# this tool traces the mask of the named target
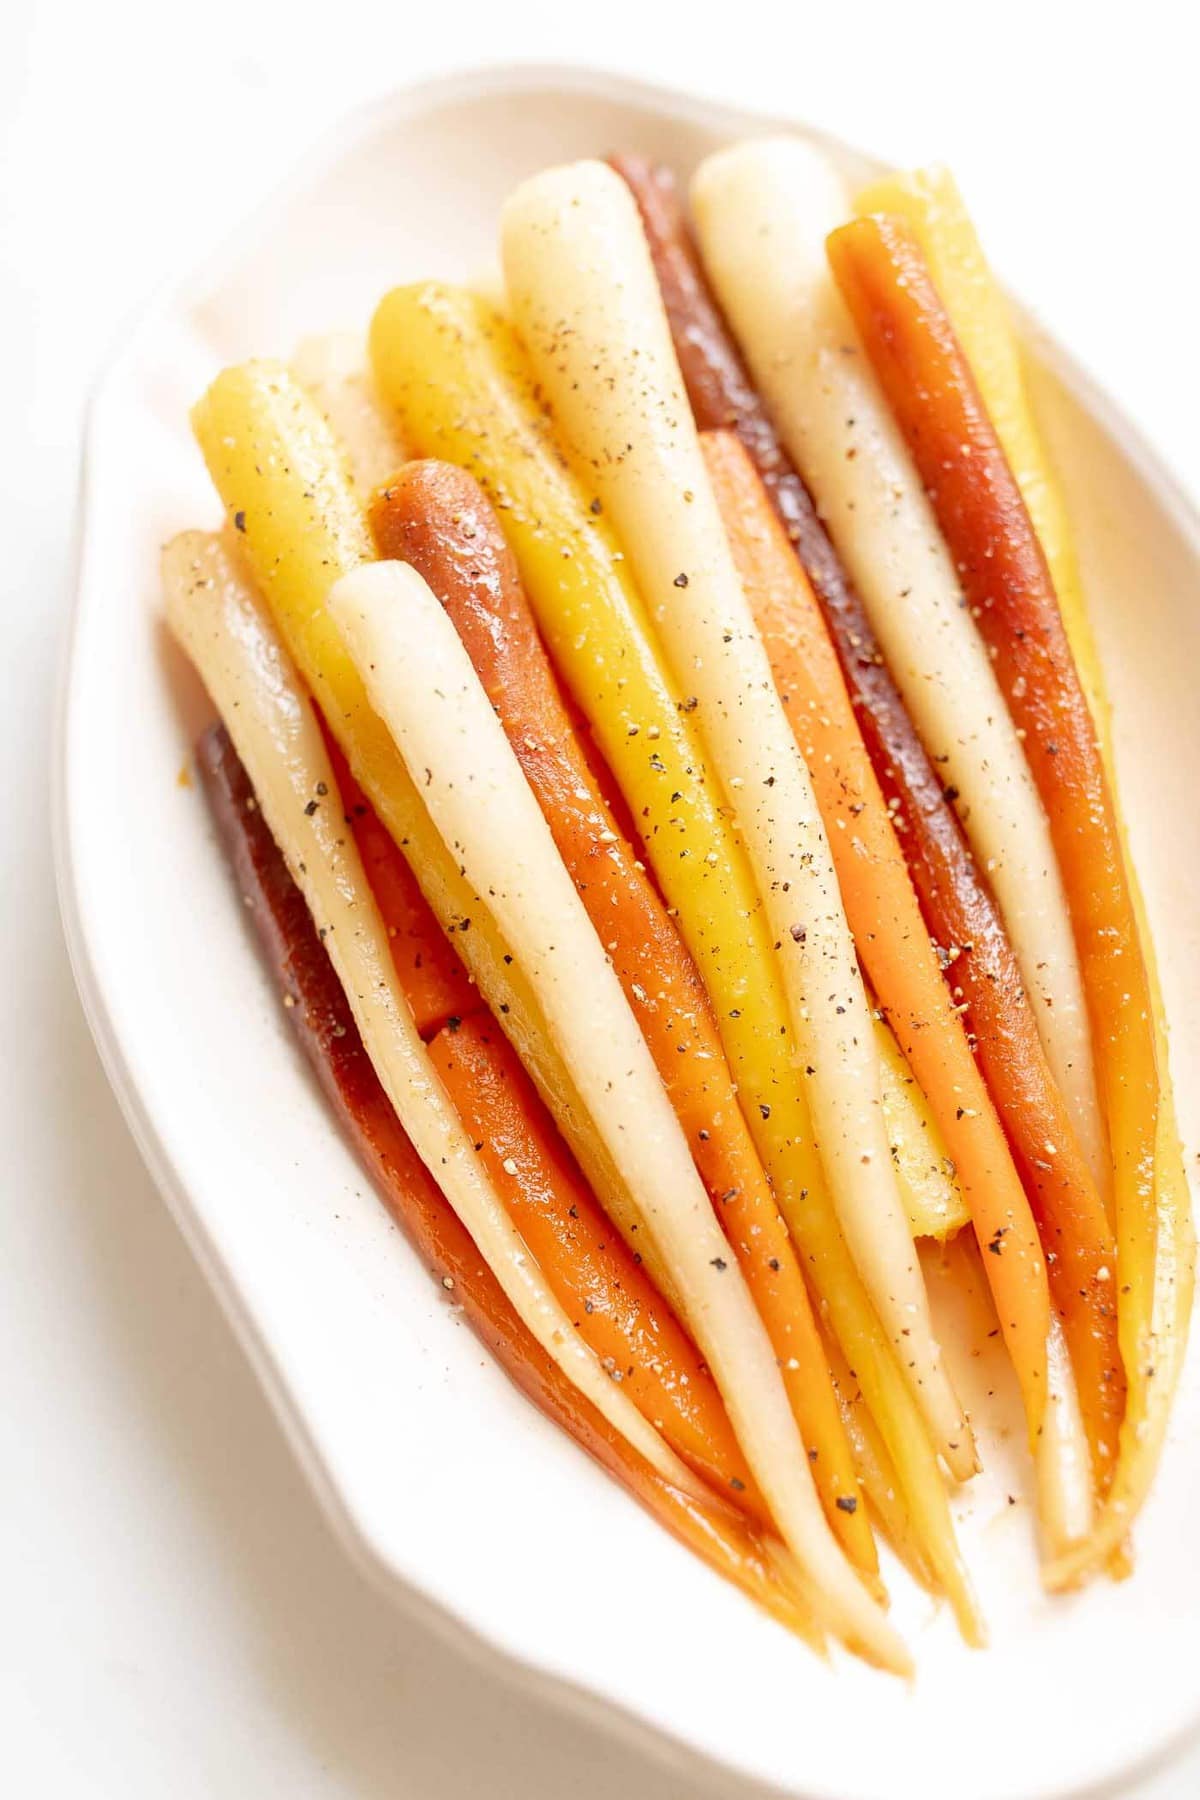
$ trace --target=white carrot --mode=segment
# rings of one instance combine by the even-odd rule
[[[366,500],[376,487],[387,481],[403,463],[406,453],[396,430],[377,401],[362,338],[353,333],[336,333],[303,339],[290,361],[291,370],[313,397],[344,450],[360,497]]]
[[[903,1645],[846,1561],[824,1518],[769,1340],[689,1154],[688,1146],[625,996],[455,628],[416,571],[401,563],[379,563],[361,568],[337,582],[327,602],[378,714],[384,720],[446,845],[477,892],[537,993],[551,1036],[674,1278],[688,1323],[717,1381],[738,1438],[783,1536],[812,1583],[814,1600],[832,1631],[891,1669],[909,1666]]]
[[[1044,1555],[1050,1559],[1059,1557],[1086,1538],[1093,1520],[1093,1486],[1091,1462],[1072,1365],[1060,1321],[1052,1312],[1047,1340],[1047,1395],[1041,1433],[1035,1453],[1035,1474],[1037,1486],[1037,1513],[1042,1534]]]
[[[1093,1170],[1107,1188],[1107,1162],[1081,982],[1065,897],[1045,818],[1012,722],[912,462],[880,392],[826,261],[825,238],[852,213],[849,196],[827,158],[797,138],[743,143],[702,163],[692,183],[692,203],[707,271],[790,452],[810,486],[822,517],[856,585],[914,722],[943,776],[1005,917],[1051,1067],[1069,1105]]]
[[[320,727],[287,651],[253,589],[218,537],[193,531],[173,540],[163,554],[167,622],[201,676],[249,775],[265,819],[303,895],[337,972],[373,1067],[413,1145],[531,1334],[582,1394],[665,1478],[686,1491],[696,1491],[691,1473],[612,1379],[556,1300],[503,1205],[443,1089],[399,986],[386,933],[344,816]]]
[[[898,1191],[883,1115],[876,1038],[828,844],[808,774],[740,583],[709,483],[635,203],[622,179],[603,164],[591,162],[545,172],[524,184],[505,204],[501,248],[513,311],[555,418],[616,526],[681,691],[696,699],[695,716],[742,832],[780,957],[814,1127],[843,1231],[939,1449],[960,1478],[975,1468],[973,1443],[932,1328],[924,1282]]]

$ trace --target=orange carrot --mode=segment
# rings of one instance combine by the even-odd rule
[[[377,495],[370,514],[380,553],[412,562],[446,606],[501,721],[638,1019],[718,1213],[772,1341],[829,1520],[857,1564],[872,1575],[877,1568],[873,1540],[800,1266],[750,1138],[700,978],[665,907],[606,805],[567,713],[508,550],[489,503],[472,477],[448,464],[411,463]]]
[[[333,966],[258,807],[248,777],[224,728],[214,726],[197,745],[197,763],[242,895],[250,909],[267,962],[288,1001],[288,1016],[333,1108],[383,1199],[426,1265],[462,1308],[468,1322],[518,1388],[686,1546],[784,1625],[820,1649],[822,1640],[777,1547],[718,1495],[685,1494],[666,1481],[601,1417],[530,1335],[411,1146],[374,1072]]]
[[[585,1341],[682,1458],[711,1484],[726,1487],[760,1524],[769,1517],[735,1442],[713,1383],[692,1343],[598,1207],[511,1045],[487,1013],[444,1027],[430,1042],[430,1053],[461,1120],[478,1144],[489,1175],[536,1262]]]
[[[703,436],[705,458],[744,585],[771,660],[772,670],[812,776],[856,944],[871,983],[940,1127],[966,1200],[1035,1431],[1040,1404],[1032,1372],[1045,1364],[1047,1271],[1029,1204],[933,948],[818,605],[755,467],[739,440],[728,431]],[[1103,1207],[1079,1156],[1069,1243],[1055,1238],[1049,1276],[1073,1354],[1098,1479],[1114,1462],[1124,1392],[1116,1340],[1115,1249]]]
[[[1113,1153],[1118,1224],[1131,1254],[1123,1275],[1133,1310],[1148,1319],[1156,1234],[1153,1158],[1157,1087],[1150,994],[1114,810],[1092,721],[1070,649],[1046,563],[1016,484],[918,246],[900,220],[872,216],[853,222],[830,239],[830,261],[902,432],[920,470],[980,630],[990,647],[1013,718],[1022,730],[1029,764],[1048,814],[1067,892],[1086,986]]]
[[[1155,1158],[1159,1089],[1152,994],[1112,791],[1042,547],[919,246],[901,220],[874,215],[856,221],[830,237],[830,261],[900,429],[919,469],[976,621],[989,649],[1048,817],[1067,893],[1083,977],[1113,1160],[1120,1288],[1120,1335],[1132,1395],[1130,1449],[1156,1359],[1152,1326],[1158,1225]]]

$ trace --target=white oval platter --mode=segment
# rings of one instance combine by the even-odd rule
[[[814,1800],[1055,1800],[1111,1788],[1162,1753],[1200,1718],[1200,1392],[1192,1359],[1160,1481],[1139,1533],[1136,1578],[1052,1603],[1038,1592],[1021,1458],[1003,1446],[958,1507],[962,1536],[993,1631],[986,1653],[964,1651],[948,1619],[896,1574],[896,1613],[919,1655],[919,1676],[910,1688],[839,1658],[826,1667],[675,1545],[508,1386],[391,1225],[326,1113],[259,961],[196,788],[178,780],[207,706],[162,632],[155,593],[158,546],[178,528],[215,521],[216,505],[187,429],[187,407],[221,363],[258,353],[282,353],[311,331],[362,327],[386,286],[429,274],[467,279],[493,263],[496,210],[510,186],[541,165],[627,145],[664,157],[683,174],[716,143],[781,124],[593,72],[517,68],[465,74],[405,92],[355,118],[196,272],[162,296],[107,371],[90,414],[77,598],[59,718],[56,841],[63,911],[80,990],[107,1068],[147,1162],[240,1334],[343,1540],[381,1582],[514,1672],[676,1760],[694,1788],[722,1769],[757,1789]],[[1200,704],[1200,533],[1195,516],[1136,435],[1062,351],[1035,335],[1038,400],[1070,489],[1103,657],[1114,695],[1122,788],[1165,972],[1181,1111],[1194,1169],[1200,1090]],[[854,178],[876,172],[872,159],[830,144]]]

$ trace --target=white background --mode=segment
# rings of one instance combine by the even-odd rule
[[[198,6],[10,0],[0,31],[0,510],[0,895],[0,1789],[24,1797],[402,1797],[406,1800],[684,1800],[679,1779],[521,1697],[391,1610],[365,1587],[331,1540],[215,1306],[139,1164],[91,1050],[61,949],[48,847],[48,758],[55,669],[70,585],[80,423],[88,387],[121,325],[156,281],[186,265],[289,166],[308,139],[361,97],[468,61],[581,59],[809,119],[901,161],[951,160],[1006,276],[1137,418],[1192,491],[1200,495],[1195,213],[1200,144],[1190,6],[1147,0],[1131,6],[838,1],[770,7],[739,0],[702,29],[699,9],[605,0],[598,6],[335,0],[328,6],[216,0]],[[1200,1791],[1200,1753],[1137,1788],[1138,1800],[1181,1800]]]

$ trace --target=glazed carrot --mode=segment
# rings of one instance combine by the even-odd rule
[[[681,1457],[715,1487],[729,1489],[743,1511],[766,1523],[765,1507],[735,1441],[711,1378],[665,1300],[656,1291],[641,1261],[608,1225],[517,1057],[465,976],[405,860],[370,808],[326,731],[338,789],[385,925],[389,931],[397,971],[433,1062],[509,1213],[558,1300],[590,1347]]]
[[[471,1061],[478,1086],[465,1107],[453,1085],[445,1083],[452,1106],[517,1237],[520,1261],[530,1249],[540,1278],[605,1372],[619,1357],[621,1404],[634,1406],[691,1468],[737,1496],[762,1520],[766,1516],[710,1377],[667,1305],[604,1220],[515,1055],[508,1049],[490,1016],[483,1015],[490,1030]],[[376,883],[365,907],[360,894],[353,910],[361,920],[379,891],[386,895],[390,916],[404,921],[408,952],[394,962],[419,1031],[431,970],[442,996],[450,994],[458,1005],[480,1007],[401,853],[362,803],[353,784],[344,792],[338,780],[345,763],[333,752],[328,782],[317,782],[312,802],[314,823],[321,811],[336,807],[355,824],[355,844],[368,843]],[[447,1059],[443,1045],[465,1026],[453,1012],[442,1034],[427,1046],[431,1072],[441,1073]],[[507,1166],[514,1157],[520,1164],[522,1181],[515,1206]],[[251,639],[253,613],[241,616],[240,644]],[[238,704],[238,728],[244,728],[249,709],[243,693]],[[330,942],[345,949],[344,922]],[[533,1240],[528,1227],[532,1219],[539,1227]]]
[[[453,624],[416,569],[398,561],[380,561],[339,578],[326,603],[360,676],[413,776],[422,776],[430,817],[489,909],[539,998],[554,1042],[677,1283],[685,1320],[714,1375],[735,1432],[783,1537],[810,1581],[814,1604],[843,1642],[882,1667],[904,1674],[912,1667],[908,1651],[846,1559],[826,1520],[767,1334],[717,1221],[634,1015]]]
[[[705,457],[743,583],[824,814],[843,897],[865,971],[937,1119],[969,1207],[1004,1335],[1026,1395],[1030,1392],[1031,1366],[1041,1369],[1046,1346],[1047,1271],[1030,1207],[925,928],[880,787],[873,773],[818,605],[747,452],[731,432],[704,434]],[[1099,1196],[1089,1178],[1074,1198],[1073,1235],[1058,1233],[1050,1266],[1051,1285],[1073,1353],[1097,1476],[1112,1466],[1125,1394],[1116,1337],[1115,1246]]]
[[[713,1485],[731,1490],[742,1510],[765,1523],[765,1507],[740,1454],[710,1377],[675,1317],[631,1252],[605,1220],[514,1051],[468,981],[422,894],[411,870],[366,801],[327,732],[339,792],[391,942],[397,971],[418,1026],[460,1118],[477,1143],[488,1174],[551,1287],[586,1342],[683,1459]]]
[[[395,290],[380,304],[370,333],[377,390],[408,444],[420,455],[439,457],[469,469],[489,494],[519,566],[528,599],[559,675],[587,724],[651,867],[708,991],[753,1138],[791,1228],[801,1198],[807,1220],[829,1209],[804,1094],[783,1075],[796,1062],[790,1023],[767,920],[745,856],[713,782],[695,725],[696,695],[674,689],[657,650],[643,604],[595,495],[571,476],[541,405],[540,394],[511,325],[472,294],[437,282]],[[901,1156],[896,1167],[908,1209],[919,1219],[944,1213],[945,1187],[918,1158]],[[887,1080],[884,1111],[893,1142],[919,1143],[923,1131],[906,1084]],[[823,1255],[822,1294],[832,1286],[834,1260]],[[881,1023],[875,1033],[885,1058],[894,1042]]]
[[[1087,610],[1065,497],[1039,428],[1027,377],[1026,361],[1007,299],[994,275],[954,177],[946,167],[933,166],[910,172],[893,172],[855,196],[855,212],[861,215],[883,213],[901,216],[912,227],[1022,495],[1048,563],[1072,651],[1107,756],[1109,710],[1096,645]]]
[[[853,576],[914,724],[931,752],[1000,905],[1047,1055],[1098,1185],[1108,1187],[1109,1169],[1081,974],[1065,894],[1047,822],[1014,724],[1005,708],[994,669],[966,611],[960,585],[911,457],[888,411],[829,269],[824,240],[850,213],[848,192],[829,158],[797,137],[745,143],[708,159],[694,178],[692,196],[706,263],[789,450],[801,465],[838,550]]]
[[[325,739],[346,818],[351,827],[371,887],[388,935],[396,971],[420,1034],[428,1040],[451,1018],[464,1018],[486,1006],[436,922],[407,862],[357,783],[335,738],[323,721]]]
[[[864,741],[921,906],[1010,1145],[1038,1224],[1059,1309],[1073,1244],[1088,1244],[1093,1230],[1095,1184],[1047,1062],[1010,942],[939,777],[914,730],[875,637],[864,606],[822,525],[804,482],[783,446],[717,306],[684,225],[670,175],[636,159],[618,158],[615,163],[635,194],[651,248],[687,390],[698,424],[706,431],[731,426],[756,465],[820,605]],[[1091,1385],[1084,1371],[1101,1359],[1079,1353],[1085,1393]]]
[[[606,1211],[632,1227],[637,1211],[551,1043],[535,997],[509,954],[485,906],[471,890],[434,828],[420,794],[382,723],[372,712],[361,681],[327,612],[326,599],[334,580],[374,554],[361,497],[354,484],[344,448],[312,395],[288,368],[274,361],[256,361],[222,371],[192,411],[193,429],[224,507],[239,555],[254,579],[294,662],[376,811],[409,862],[444,931],[454,930],[464,964],[515,1045]],[[662,1270],[654,1270],[656,1286],[667,1292]]]
[[[526,1248],[433,1067],[396,975],[385,930],[343,811],[320,723],[287,650],[237,557],[214,535],[183,533],[163,549],[162,570],[165,619],[223,717],[253,785],[258,806],[296,881],[339,978],[368,1055],[403,1128],[533,1336],[600,1413],[672,1483],[688,1488],[696,1478],[606,1370],[572,1322]]]
[[[783,444],[715,298],[690,236],[672,171],[639,156],[619,155],[609,159],[634,196],[652,257],[679,365],[699,430],[732,429],[751,457],[819,597],[847,584],[847,578],[808,492]]]
[[[856,212],[900,214],[913,226],[939,293],[1021,492],[1047,561],[1072,652],[1097,730],[1110,781],[1114,781],[1109,704],[1085,601],[1066,502],[1032,408],[1021,349],[1009,310],[953,178],[943,167],[889,176],[857,197]],[[1107,1513],[1086,1549],[1060,1566],[1060,1577],[1073,1579],[1100,1563],[1120,1541],[1125,1521],[1135,1515],[1155,1468],[1176,1374],[1182,1361],[1193,1280],[1194,1240],[1173,1113],[1166,1034],[1154,956],[1122,820],[1118,819],[1152,997],[1160,1088],[1156,1156],[1160,1238],[1156,1262],[1154,1317],[1154,1383],[1144,1419],[1127,1428],[1132,1442],[1109,1498]]]
[[[489,492],[519,566],[525,589],[557,668],[582,712],[636,820],[646,855],[709,991],[744,1113],[805,1270],[858,1379],[894,1462],[914,1528],[951,1597],[965,1638],[982,1642],[982,1623],[963,1568],[937,1460],[835,1219],[801,1092],[782,1076],[790,1063],[787,1011],[762,910],[744,856],[706,776],[690,698],[674,690],[658,658],[644,609],[597,504],[570,476],[541,410],[534,381],[510,325],[463,290],[429,284],[396,290],[380,304],[370,331],[375,379],[408,444],[470,469]]]
[[[1045,558],[1019,491],[916,242],[901,221],[875,215],[855,221],[830,237],[829,256],[886,395],[921,473],[979,628],[989,650],[1047,812],[1069,900],[1083,973],[1113,1161],[1120,1291],[1119,1330],[1133,1406],[1139,1410],[1154,1363],[1153,1324],[1157,1216],[1155,1166],[1158,1090],[1153,1004],[1115,810],[1090,710],[1073,659]]]
[[[515,1224],[572,1321],[612,1376],[690,1466],[761,1524],[769,1522],[766,1509],[739,1450],[711,1378],[686,1334],[597,1206],[510,1044],[487,1014],[478,1014],[446,1026],[430,1042],[430,1055],[465,1126],[482,1148],[482,1159]]]
[[[950,1470],[961,1480],[977,1467],[971,1435],[930,1317],[922,1273],[912,1247],[884,1127],[877,1043],[824,829],[809,778],[781,704],[728,547],[686,403],[656,280],[634,203],[621,179],[602,162],[585,161],[541,172],[517,188],[503,206],[502,253],[512,310],[564,442],[616,526],[675,681],[694,696],[701,736],[742,839],[772,939],[815,1131],[840,1225],[935,1443]]]
[[[819,1648],[822,1641],[776,1541],[758,1532],[718,1497],[685,1492],[665,1480],[591,1407],[525,1329],[465,1230],[422,1165],[380,1086],[332,964],[256,802],[252,787],[223,726],[207,730],[197,746],[197,763],[243,899],[250,910],[268,966],[281,987],[290,1021],[335,1113],[394,1218],[406,1232],[417,1253],[518,1388],[683,1543],[791,1630]]]
[[[380,555],[410,561],[441,600],[467,650],[632,1005],[709,1193],[767,1327],[830,1524],[862,1568],[877,1570],[873,1543],[799,1263],[750,1139],[705,991],[676,928],[597,787],[566,708],[494,512],[472,476],[444,462],[410,463],[377,494],[369,514]]]

